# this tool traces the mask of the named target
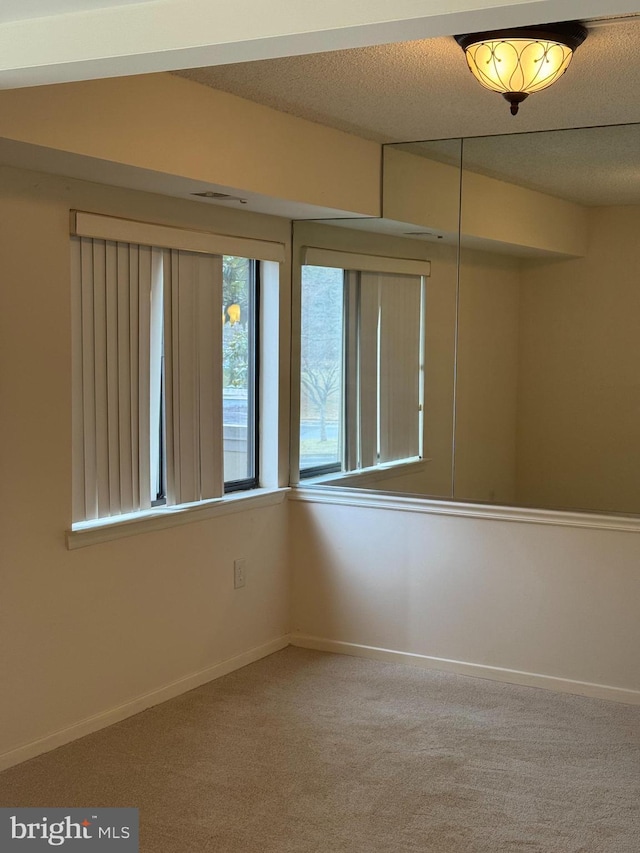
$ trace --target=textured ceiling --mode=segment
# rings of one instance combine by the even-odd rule
[[[464,141],[464,164],[470,170],[479,172],[588,206],[626,204],[640,204],[640,124],[623,126],[592,128],[567,131],[469,139]]]
[[[469,72],[461,50],[452,38],[441,38],[179,72],[181,76],[316,122],[380,142],[420,140],[450,140],[454,137],[478,137],[465,140],[465,167],[586,205],[613,204],[640,204],[640,127],[544,134],[531,131],[640,123],[640,20],[636,17],[621,21],[590,23],[588,39],[577,51],[568,71],[556,85],[526,100],[517,117],[512,117],[502,97],[481,88]],[[450,141],[416,148],[414,152],[458,163],[456,144]]]
[[[566,75],[551,89],[528,98],[517,117],[512,117],[503,98],[482,88],[470,75],[461,50],[452,38],[442,38],[236,64],[179,72],[181,76],[319,123],[382,142],[471,136],[640,121],[640,22],[637,18],[615,23],[591,25],[589,37],[578,50]]]

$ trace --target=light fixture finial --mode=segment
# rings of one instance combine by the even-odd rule
[[[528,97],[528,93],[524,92],[504,92],[503,96],[510,104],[510,113],[515,116],[519,110],[519,105]]]

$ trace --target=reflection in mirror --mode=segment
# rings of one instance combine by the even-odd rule
[[[345,288],[349,286],[345,279],[345,271],[337,267],[304,265],[301,272],[300,433],[300,474],[303,479],[324,474],[340,472],[343,467],[344,452],[343,443],[343,420],[345,404],[344,373],[343,364],[345,327]]]
[[[345,252],[423,259],[431,263],[424,296],[421,388],[422,408],[419,460],[382,462],[378,435],[373,465],[350,464],[362,435],[347,426],[354,377],[342,361],[343,387],[336,431],[343,441],[332,470],[303,481],[481,503],[630,514],[640,514],[640,379],[637,372],[640,364],[640,124],[384,146],[383,219],[301,224],[296,229],[296,252],[315,246]],[[387,366],[389,382],[401,381],[406,369],[398,358]],[[321,416],[307,406],[301,429],[312,429]],[[342,324],[352,310],[342,288]]]
[[[640,311],[640,124],[464,140],[461,220],[462,240],[460,278],[455,445],[455,495],[456,499],[551,508],[640,513],[640,377],[640,336],[637,331]]]
[[[396,209],[396,218],[295,222],[294,230],[294,273],[298,270],[296,318],[300,318],[298,360],[300,373],[299,398],[299,481],[304,484],[332,485],[452,497],[453,391],[458,240],[460,140],[439,143],[434,160],[399,149],[393,167],[398,176],[412,184],[411,210]],[[434,197],[429,162],[440,172],[439,200]],[[425,201],[419,217],[415,216],[417,192]]]

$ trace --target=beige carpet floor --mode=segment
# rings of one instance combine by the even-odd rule
[[[142,850],[148,853],[431,853],[640,853],[640,708],[349,657],[290,648],[114,726],[0,774],[0,806],[139,806]]]

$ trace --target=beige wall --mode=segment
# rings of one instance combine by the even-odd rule
[[[290,501],[293,584],[292,642],[310,642],[317,647],[373,655],[372,648],[422,656],[422,662],[437,668],[613,698],[619,688],[625,701],[640,703],[640,673],[637,651],[640,646],[638,532],[631,533],[462,517],[450,517],[422,512]]]
[[[456,499],[507,504],[512,504],[516,498],[516,435],[518,396],[518,362],[520,303],[520,263],[518,259],[463,249],[460,276],[459,328],[458,335],[456,432],[455,447],[455,495]]]
[[[2,428],[0,493],[2,597],[0,627],[1,709],[0,754],[29,743],[282,637],[289,628],[286,504],[253,510],[73,551],[65,549],[65,532],[71,524],[71,377],[69,209],[74,208],[233,233],[241,228],[247,235],[289,242],[290,225],[286,221],[5,168],[0,170],[0,312]],[[246,589],[233,591],[232,559],[243,555],[248,560]],[[282,303],[288,307],[287,268]]]
[[[457,234],[459,221],[464,244],[484,245],[487,250],[499,252],[504,248],[534,250],[577,256],[584,254],[587,240],[586,212],[582,206],[510,183],[465,170],[461,173],[458,166],[444,164],[398,149],[387,147],[383,150],[384,172],[384,205],[383,214],[386,218],[408,223],[447,234]],[[450,140],[450,150],[455,157],[455,140]]]
[[[637,323],[640,316],[640,291],[638,275],[640,268],[640,206],[593,208],[589,214],[589,253],[582,259],[528,265],[524,271],[521,300],[520,395],[518,426],[518,499],[521,503],[640,513],[640,431],[640,336]]]
[[[296,202],[303,202],[375,217],[380,213],[380,145],[168,74],[159,74],[22,89],[0,91],[0,138],[42,147],[43,158],[46,149],[94,158],[94,168],[98,174],[104,163],[151,170],[160,176],[176,176]]]
[[[383,152],[383,216],[392,220],[409,223],[439,232],[452,235],[458,234],[460,204],[460,167],[438,162],[392,147],[384,147]],[[450,144],[451,156],[456,157],[455,150],[460,141],[452,140]]]
[[[580,205],[487,176],[464,170],[462,182],[462,201],[461,228],[463,236],[492,241],[510,247],[539,250],[577,256],[583,255],[587,245],[587,217],[585,208]],[[494,251],[501,251],[498,245]]]
[[[584,258],[560,260],[520,260],[463,250],[461,270],[456,449],[456,498],[533,506],[636,513],[640,511],[640,460],[637,425],[640,408],[640,382],[636,373],[640,358],[640,337],[637,332],[640,303],[637,281],[640,259],[637,236],[640,225],[639,206],[587,209],[589,244]]]

